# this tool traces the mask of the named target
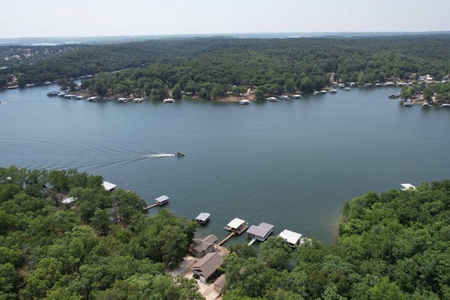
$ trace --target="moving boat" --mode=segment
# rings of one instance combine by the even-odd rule
[[[185,155],[185,153],[181,152],[176,152],[175,155],[177,157],[184,157]]]

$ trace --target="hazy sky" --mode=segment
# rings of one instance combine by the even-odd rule
[[[92,36],[138,35],[181,34],[249,33],[295,32],[365,32],[432,31],[449,31],[450,0],[325,0],[169,0],[77,0],[73,1],[61,0],[23,0],[19,1],[1,1],[0,38],[17,37]]]

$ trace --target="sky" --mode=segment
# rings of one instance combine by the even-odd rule
[[[23,0],[19,1],[4,1],[1,6],[0,19],[0,38],[35,37],[67,37],[145,35],[215,34],[238,33],[262,33],[295,32],[299,33],[318,32],[405,32],[450,31],[450,22],[448,16],[450,9],[450,0],[332,0],[165,0],[78,0],[74,1],[60,0]]]

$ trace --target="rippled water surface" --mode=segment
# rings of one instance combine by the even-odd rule
[[[335,95],[306,96],[302,99],[276,102],[258,102],[245,106],[233,103],[206,103],[201,101],[185,100],[170,104],[151,101],[137,104],[112,102],[98,103],[47,97],[46,93],[56,87],[50,86],[0,92],[0,165],[50,169],[75,168],[100,176],[124,189],[134,190],[149,203],[164,193],[171,198],[168,208],[178,215],[193,219],[202,211],[211,213],[211,224],[198,230],[199,237],[213,232],[220,238],[227,236],[223,228],[231,219],[238,217],[247,221],[249,225],[264,222],[274,224],[276,234],[286,228],[331,244],[336,236],[336,226],[342,203],[370,191],[380,192],[399,188],[400,183],[408,182],[415,184],[450,178],[450,162],[447,158],[450,147],[450,109],[411,107],[403,107],[395,100],[388,99],[387,94],[398,92],[398,88],[354,89],[348,92],[341,90]],[[178,151],[186,152],[186,157],[178,158],[172,154]],[[245,237],[233,238],[229,243],[245,242]]]

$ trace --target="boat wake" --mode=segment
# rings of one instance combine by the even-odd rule
[[[159,158],[164,157],[173,157],[176,155],[174,154],[164,153],[161,153],[157,154],[150,154],[145,156],[148,157]]]

